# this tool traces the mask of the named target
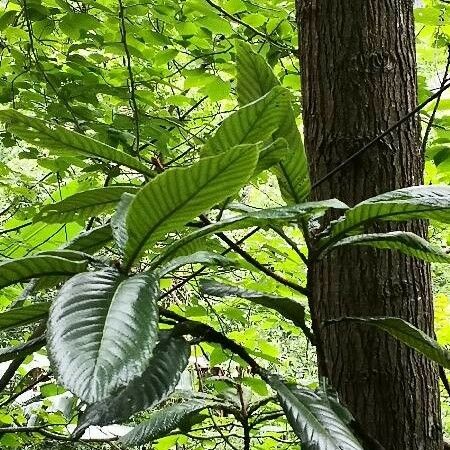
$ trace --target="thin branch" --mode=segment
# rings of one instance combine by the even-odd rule
[[[164,298],[183,287],[185,285],[190,281],[194,279],[199,275],[205,271],[208,267],[204,266],[199,269],[187,277],[182,281],[171,288],[162,294],[160,298]],[[239,245],[256,233],[260,228],[256,228],[247,233],[243,238],[236,242],[236,245]],[[221,255],[224,256],[232,251],[232,248],[228,248],[222,252]]]
[[[251,438],[250,431],[251,429],[248,420],[248,418],[244,418],[246,419],[242,422],[243,431],[244,435],[243,437],[244,445],[244,450],[250,450],[251,448]]]
[[[14,376],[17,370],[26,358],[29,355],[25,355],[17,358],[13,360],[5,371],[0,379],[0,392],[3,391]],[[30,337],[28,343],[34,339],[41,337],[44,333],[46,328],[46,322],[44,321],[37,326],[35,330]]]
[[[442,383],[446,391],[449,398],[450,400],[450,385],[446,375],[445,369],[441,366],[439,366],[439,375]]]
[[[136,97],[136,86],[132,68],[132,60],[127,41],[127,34],[125,22],[124,7],[122,0],[118,0],[119,6],[119,13],[121,41],[126,55],[126,65],[128,73],[128,84],[130,100],[130,105],[132,110],[135,130],[135,139],[134,146],[136,155],[139,156],[140,142],[139,112]]]
[[[14,227],[4,230],[0,230],[0,235],[7,234],[16,231],[20,230],[33,224],[33,221],[29,221]]]
[[[260,417],[252,422],[251,426],[252,430],[254,428],[261,423],[268,421],[275,420],[279,418],[284,416],[284,412],[272,412]]]
[[[386,130],[373,139],[367,144],[353,154],[321,178],[311,185],[311,190],[315,189],[345,167],[354,160],[364,153],[374,145],[401,125],[406,122],[422,110],[426,106],[434,100],[440,97],[446,90],[450,88],[450,82],[442,86],[438,91],[407,114]]]
[[[59,95],[59,93],[49,77],[48,77],[42,64],[39,59],[36,49],[34,45],[34,38],[33,31],[32,22],[29,16],[27,0],[23,0],[23,7],[24,15],[27,27],[27,31],[29,39],[30,49],[35,61],[36,67],[38,68],[46,82],[51,88],[58,99],[66,108],[70,114],[72,118],[74,124],[77,130],[81,131],[78,120],[72,108],[66,99]]]
[[[176,71],[173,72],[161,78],[163,79],[170,78],[178,74],[179,73],[191,64],[200,59],[218,55],[226,53],[227,53],[234,48],[230,46],[230,47],[224,50],[202,54],[199,55],[194,57],[186,63],[178,67],[177,67]]]
[[[212,327],[201,322],[190,320],[172,311],[170,311],[164,308],[159,308],[160,315],[179,321],[179,323],[174,329],[174,333],[177,335],[188,335],[206,342],[216,343],[235,354],[248,364],[254,374],[260,375],[264,379],[268,378],[266,372],[247,351],[246,349],[234,341]]]
[[[0,212],[0,217],[6,214],[15,206],[16,206],[15,203],[11,203],[10,205],[6,207],[1,211]]]
[[[228,436],[227,436],[222,432],[221,428],[216,422],[210,408],[208,408],[208,413],[216,431],[218,432],[220,436],[227,445],[233,450],[239,450],[239,448],[238,448],[232,444]]]
[[[251,428],[249,424],[249,417],[247,408],[248,408],[246,401],[244,397],[243,389],[241,384],[237,384],[236,388],[237,390],[241,406],[241,415],[240,422],[242,426],[243,432],[244,450],[250,450],[251,446],[251,437],[250,432]]]
[[[272,230],[286,242],[296,254],[300,257],[302,261],[306,264],[308,263],[308,259],[300,250],[295,242],[288,236],[286,234],[281,228],[273,227],[272,226]]]
[[[433,127],[436,115],[439,108],[440,102],[442,96],[442,92],[437,98],[431,115],[429,119],[422,143],[422,152],[425,153],[430,133]],[[448,75],[450,67],[450,44],[447,48],[448,53],[446,65],[443,78],[440,86],[442,90],[442,88],[448,80]]]
[[[51,432],[47,430],[44,426],[16,426],[14,427],[0,427],[0,434],[23,433],[38,433],[42,435],[51,439],[65,441],[76,441],[73,437]],[[107,443],[118,440],[120,438],[115,436],[114,437],[99,439],[91,439],[79,440],[82,442],[86,442]]]
[[[224,242],[234,251],[238,254],[245,260],[251,264],[259,270],[271,278],[280,283],[286,286],[303,295],[308,296],[308,290],[292,281],[286,279],[274,272],[258,261],[252,256],[247,252],[239,247],[236,243],[229,238],[224,234],[224,233],[220,232],[216,235]],[[212,223],[204,216],[200,216],[204,224],[208,225]]]
[[[252,26],[246,23],[234,15],[228,12],[220,6],[216,4],[210,0],[205,0],[208,4],[230,20],[238,24],[243,26],[254,33],[254,35],[260,36],[272,44],[278,47],[291,52],[295,51],[294,49],[281,44],[270,37],[266,34],[258,30]]]
[[[0,408],[12,402],[20,396],[25,393],[32,389],[40,383],[41,383],[50,379],[50,375],[47,373],[40,375],[35,381],[26,386],[21,390],[20,391],[13,394],[0,404]]]

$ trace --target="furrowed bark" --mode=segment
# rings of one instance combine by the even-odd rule
[[[329,374],[331,382],[365,431],[383,445],[386,450],[439,450],[443,449],[437,367],[421,356],[374,328],[346,323],[323,327],[324,320],[346,316],[399,316],[433,335],[433,309],[429,266],[399,253],[358,248],[346,248],[332,253],[323,260],[312,264],[309,273],[309,285],[312,290],[312,312],[320,326],[320,333],[325,359],[318,362],[321,372]],[[417,92],[413,4],[412,0],[297,0],[302,78],[302,97],[305,140],[313,183],[414,108],[417,104]],[[423,183],[424,158],[421,150],[419,121],[417,117],[401,126],[387,138],[381,140],[368,151],[315,189],[312,194],[314,200],[336,197],[351,205],[369,197],[398,188]],[[408,229],[426,236],[426,225],[421,222],[405,225],[391,224],[378,226],[377,230]]]

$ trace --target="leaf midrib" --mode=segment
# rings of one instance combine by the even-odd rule
[[[80,272],[69,270],[71,271],[65,270],[66,271],[60,270],[47,270],[45,271],[41,271],[32,275],[25,276],[21,276],[21,277],[13,281],[8,280],[8,284],[4,285],[1,281],[6,279],[0,276],[0,288],[3,288],[13,284],[33,278],[45,276],[52,276],[76,274]],[[59,261],[72,264],[78,266],[84,266],[87,262],[87,260],[74,261],[63,258],[57,257],[52,257]],[[15,262],[19,260],[17,260],[11,260]],[[12,271],[14,269],[8,269]],[[6,262],[10,263],[11,261]]]
[[[106,205],[111,203],[115,203],[120,201],[120,197],[119,199],[115,199],[102,201],[90,204],[86,204],[80,207],[76,208],[77,207],[72,207],[69,209],[50,209],[54,207],[59,204],[60,205],[68,199],[63,200],[60,202],[54,203],[43,208],[37,218],[42,218],[46,219],[50,216],[59,215],[65,215],[79,211],[80,212],[93,207]],[[47,215],[43,215],[44,212],[47,212]]]
[[[324,243],[326,244],[320,249],[323,250],[331,246],[340,240],[341,237],[350,231],[373,220],[374,221],[382,219],[387,217],[396,216],[412,213],[423,212],[438,211],[442,212],[446,210],[450,210],[450,207],[440,209],[436,209],[434,206],[430,208],[413,210],[382,214],[374,217],[370,217],[361,221],[362,222],[355,223],[348,227],[340,231],[335,235],[330,237],[330,241]],[[410,220],[421,220],[416,218],[409,219],[405,219],[405,221]],[[346,214],[343,221],[343,223],[348,216]]]
[[[232,146],[245,145],[245,140],[247,139],[251,132],[254,132],[254,129],[257,123],[261,120],[261,116],[266,114],[268,108],[272,107],[281,109],[281,103],[274,106],[275,101],[277,101],[283,94],[285,92],[280,89],[276,92],[270,91],[264,95],[264,97],[255,100],[245,105],[243,109],[238,111],[242,111],[261,100],[262,100],[263,106],[262,110],[256,114],[250,125],[244,135],[240,137],[240,141]],[[211,145],[216,149],[213,136]],[[229,117],[232,121],[233,116]],[[220,152],[223,152],[223,149],[220,149]],[[272,99],[271,97],[275,97]]]
[[[208,177],[204,184],[198,187],[191,195],[191,196],[181,203],[176,205],[178,206],[170,210],[168,214],[164,215],[161,219],[156,222],[145,235],[144,239],[141,240],[140,243],[133,252],[126,265],[125,270],[128,272],[136,259],[142,248],[149,239],[155,230],[162,224],[171,218],[175,213],[178,209],[183,208],[194,198],[203,190],[208,186],[213,179],[217,177],[217,171],[216,175],[212,175]],[[219,174],[219,177],[222,176],[223,172],[227,170],[241,157],[238,153],[233,159],[229,161],[227,165],[223,167]],[[135,197],[132,203],[136,200],[137,197]],[[128,213],[127,218],[128,220]]]
[[[138,161],[134,162],[130,165],[129,159],[133,159],[129,155],[105,144],[100,141],[84,135],[75,131],[71,130],[71,132],[75,133],[83,138],[87,138],[100,146],[104,146],[113,153],[119,157],[114,159],[121,164],[148,176],[153,176],[154,174],[142,164]],[[59,135],[57,140],[51,132],[52,130],[44,123],[39,122],[46,131],[40,130],[39,132],[44,134],[47,138],[60,143],[70,148],[78,151],[90,157],[89,152],[83,148],[77,147],[72,143],[70,143]],[[19,118],[19,122],[26,126],[31,127],[32,132],[36,133],[35,129]],[[67,130],[59,125],[54,125],[56,130],[65,132]],[[109,159],[104,156],[96,154],[98,158]],[[39,142],[35,144],[39,146]],[[16,116],[14,119],[18,119]],[[122,157],[124,154],[125,158]]]

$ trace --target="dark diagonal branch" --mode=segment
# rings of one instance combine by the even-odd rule
[[[450,81],[444,85],[434,94],[411,111],[383,132],[374,138],[367,144],[353,154],[328,173],[314,183],[311,187],[312,190],[322,184],[357,158],[371,148],[382,139],[391,133],[404,123],[408,121],[434,100],[440,97],[446,90],[450,88]]]
[[[122,0],[118,0],[119,6],[119,24],[121,39],[125,54],[125,63],[128,73],[128,85],[130,106],[132,110],[135,132],[134,150],[136,155],[139,156],[140,142],[139,112],[136,97],[136,86],[133,72],[131,55],[127,41],[127,34],[125,20],[124,8]]]
[[[428,122],[424,135],[422,143],[422,152],[425,153],[430,133],[433,127],[435,118],[440,104],[441,97],[443,92],[437,97],[437,98],[431,115]],[[447,83],[450,66],[450,44],[447,49],[448,53],[446,65],[444,72],[443,78],[440,87],[441,89]]]

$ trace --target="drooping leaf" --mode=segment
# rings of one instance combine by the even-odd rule
[[[156,267],[169,259],[182,248],[196,240],[217,232],[248,228],[253,226],[264,227],[294,223],[301,218],[308,218],[314,216],[319,216],[329,209],[348,209],[347,205],[335,199],[325,201],[309,202],[290,206],[250,211],[212,224],[204,227],[180,239],[172,244],[152,263],[152,267]]]
[[[283,118],[273,135],[273,139],[284,138],[287,142],[289,149],[288,155],[274,168],[283,198],[289,205],[305,201],[309,195],[310,185],[307,158],[301,137],[295,119],[293,108],[289,102]],[[237,87],[238,101],[241,106],[256,100],[279,86],[279,81],[268,64],[262,56],[254,52],[248,44],[240,42],[237,45]]]
[[[266,61],[262,56],[254,52],[250,45],[240,40],[236,40],[236,58],[237,74],[236,76],[238,101],[240,105],[245,105],[254,101],[265,95],[274,87],[280,85],[279,81]]]
[[[234,267],[237,265],[236,262],[219,254],[211,252],[204,251],[200,251],[190,255],[177,257],[166,264],[159,269],[158,268],[158,273],[159,277],[163,277],[169,273],[178,269],[183,266],[190,264],[200,264],[208,266]]]
[[[239,147],[217,156],[205,158],[187,168],[173,169],[163,173],[147,184],[131,201],[126,218],[127,230],[127,239],[124,251],[126,265],[129,269],[137,257],[142,251],[145,244],[150,245],[156,243],[170,231],[174,231],[218,202],[233,194],[248,181],[256,166],[258,151],[256,146],[243,153]]]
[[[88,255],[96,252],[101,249],[112,240],[112,232],[110,224],[107,224],[81,233],[64,246],[62,247],[62,251],[74,250]],[[49,289],[66,280],[70,275],[64,276],[49,276],[43,277],[38,280],[32,280],[36,283],[29,293],[22,298],[24,299],[33,291],[38,291],[44,289]]]
[[[112,240],[112,232],[111,225],[107,224],[81,233],[69,242],[64,248],[79,251],[90,254],[94,253],[102,248]]]
[[[177,403],[163,408],[151,414],[151,416],[134,428],[127,434],[120,438],[120,442],[127,446],[138,446],[155,440],[165,436],[170,432],[178,428],[189,415],[199,412],[209,406],[208,402],[197,400],[191,400],[187,402]]]
[[[354,436],[347,426],[329,405],[327,401],[317,394],[310,390],[302,388],[288,386],[278,377],[274,375],[269,375],[268,380],[271,387],[277,392],[279,401],[293,430],[300,439],[302,444],[302,448],[310,450],[363,450],[362,446]]]
[[[126,221],[129,208],[134,198],[134,195],[125,192],[122,196],[114,214],[111,219],[112,234],[116,242],[119,249],[123,250],[127,243],[128,237],[128,233]]]
[[[184,246],[180,247],[178,251],[174,252],[171,256],[172,259],[185,256],[189,256],[195,253],[204,251],[209,252],[217,253],[221,253],[227,249],[221,244],[219,240],[213,239],[209,239],[207,235],[205,237],[195,240]]]
[[[278,138],[262,150],[255,170],[255,175],[263,171],[271,168],[285,159],[288,155],[289,151],[286,140],[282,138]]]
[[[202,155],[216,155],[224,152],[235,146],[245,144],[252,144],[260,142],[272,141],[272,135],[280,126],[285,119],[290,107],[290,101],[289,92],[284,88],[278,86],[261,98],[239,109],[224,120],[215,133],[205,144],[202,151]]]
[[[77,153],[86,157],[99,158],[125,166],[147,176],[152,177],[156,174],[137,159],[127,154],[97,140],[55,124],[50,124],[38,119],[24,115],[15,110],[2,110],[0,113],[0,121],[4,123],[8,124],[8,130],[23,140],[36,146],[48,149],[57,154],[69,153],[70,157]]]
[[[374,326],[386,332],[403,343],[421,353],[445,368],[450,368],[450,352],[438,344],[438,342],[416,327],[400,318],[390,317],[372,317],[368,318],[346,317],[341,319],[331,320],[330,323],[337,323],[343,321],[352,321]]]
[[[199,281],[201,290],[208,295],[221,298],[231,296],[245,299],[276,311],[284,317],[292,322],[303,330],[308,329],[305,320],[305,309],[303,305],[290,298],[273,295],[267,293],[244,289],[239,287],[225,284],[213,280],[203,279]]]
[[[75,261],[86,261],[84,260],[93,261],[98,261],[95,257],[88,254],[84,252],[71,249],[66,246],[64,247],[53,250],[46,250],[39,253],[34,256],[51,256],[64,258],[68,260]]]
[[[97,215],[105,211],[107,211],[119,202],[121,197],[125,193],[137,193],[140,188],[132,186],[111,186],[101,188],[93,189],[78,193],[66,198],[61,201],[44,206],[33,220],[48,223],[67,223],[79,219],[86,219]]]
[[[46,254],[37,254],[37,255],[14,259],[0,261],[0,289],[13,284],[22,282],[33,278],[37,278],[45,276],[66,275],[73,275],[85,271],[88,263],[87,259],[83,257],[79,259],[68,259],[62,256],[58,256]],[[61,251],[60,255],[65,255]]]
[[[310,183],[308,163],[302,139],[296,123],[292,106],[289,106],[289,112],[285,120],[281,125],[279,129],[274,135],[274,139],[283,138],[287,141],[289,148],[288,156],[274,168],[274,172],[277,176],[279,187],[284,200],[289,204],[294,204],[302,202],[308,198],[310,190]]]
[[[14,308],[0,313],[0,330],[5,330],[13,327],[22,326],[27,324],[32,323],[47,316],[50,306],[51,302],[43,302],[41,303],[36,303],[28,305],[18,308]]]
[[[69,280],[61,289],[51,308],[48,324],[48,349],[53,368],[60,383],[88,403],[102,400],[137,376],[141,375],[145,369],[157,340],[158,310],[156,300],[159,294],[159,282],[151,275],[147,274],[126,278],[113,269],[105,269],[101,271],[82,273]]]
[[[187,365],[190,354],[190,346],[183,337],[164,337],[155,348],[152,358],[147,361],[148,366],[144,373],[130,382],[127,387],[120,390],[110,397],[102,401],[93,404],[87,408],[80,420],[77,433],[90,425],[104,425],[125,420],[137,412],[154,407],[169,396],[175,388],[183,371]]]
[[[347,245],[366,246],[382,249],[388,249],[397,250],[405,254],[428,262],[443,263],[450,263],[450,256],[437,247],[433,246],[424,239],[413,233],[409,232],[405,232],[395,231],[396,232],[366,234],[350,236],[339,241],[334,245],[329,248],[331,249]]]
[[[333,241],[359,228],[363,225],[375,220],[392,221],[402,221],[414,219],[430,219],[439,221],[445,223],[450,223],[450,186],[415,186],[385,193],[368,199],[347,210],[344,217],[332,223],[330,229],[330,236]]]

